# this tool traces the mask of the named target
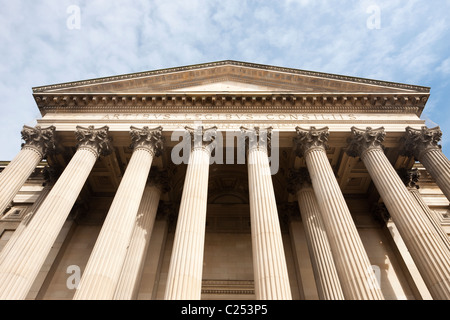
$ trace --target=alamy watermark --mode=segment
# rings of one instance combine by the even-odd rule
[[[366,25],[368,29],[381,29],[381,8],[377,5],[372,5],[368,7],[367,6],[366,13],[371,15],[366,19]]]
[[[81,10],[79,6],[75,5],[71,5],[66,9],[66,13],[69,15],[66,20],[66,25],[69,30],[80,29],[81,29]]]
[[[69,265],[66,270],[66,273],[71,275],[67,278],[66,283],[66,285],[69,290],[73,290],[78,288],[80,280],[81,280],[81,270],[79,266],[77,265]]]
[[[367,273],[367,277],[368,285],[370,289],[381,289],[381,270],[379,266],[377,265],[370,265],[372,266],[368,267]]]
[[[207,129],[203,128],[199,122],[196,122],[194,127],[188,130],[178,131],[173,131],[171,137],[171,141],[178,141],[171,151],[171,160],[176,165],[189,163],[191,151],[196,148],[207,148],[211,153],[210,164],[245,164],[247,159],[247,151],[255,149],[267,151],[270,170],[271,175],[277,174],[279,167],[279,133],[268,128],[261,128],[257,127],[248,129],[243,127],[238,131],[226,131],[226,136],[224,140],[223,131],[219,131],[214,128]],[[247,163],[252,164],[252,158],[249,158]]]

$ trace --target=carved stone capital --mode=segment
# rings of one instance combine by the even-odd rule
[[[294,151],[298,157],[304,157],[306,153],[314,149],[319,148],[323,149],[325,151],[329,148],[328,143],[329,132],[328,127],[325,127],[320,129],[316,129],[313,125],[310,129],[304,129],[300,127],[296,127],[296,131],[297,135],[294,139]]]
[[[417,184],[419,180],[420,176],[420,171],[416,168],[414,168],[409,170],[405,169],[401,169],[397,170],[397,172],[402,180],[406,187],[411,188],[419,189],[419,187]]]
[[[90,205],[90,201],[89,201],[83,197],[82,197],[78,199],[77,200],[69,214],[68,219],[73,220],[82,221],[88,214],[91,207]]]
[[[175,230],[177,222],[178,214],[178,208],[174,203],[170,202],[160,201],[158,206],[156,219],[160,220],[167,221],[168,225],[168,231],[172,232]]]
[[[439,127],[429,128],[424,126],[420,129],[415,129],[411,127],[407,127],[405,137],[403,140],[403,147],[401,153],[405,156],[414,156],[418,161],[421,157],[421,154],[426,151],[433,150],[440,150],[442,146],[438,144],[442,136],[442,132]]]
[[[371,211],[374,218],[377,221],[381,224],[383,225],[387,223],[391,218],[390,214],[386,207],[384,203],[376,203],[372,206],[372,210]]]
[[[167,170],[160,170],[156,167],[152,167],[149,174],[148,183],[149,185],[153,185],[159,188],[160,188],[161,192],[164,193],[169,192],[171,188],[170,187],[168,174]]]
[[[383,127],[376,129],[372,129],[371,127],[367,127],[365,130],[352,127],[351,130],[351,136],[347,139],[348,145],[345,151],[349,156],[354,157],[361,157],[367,151],[374,148],[383,150],[382,142],[384,141],[385,136],[385,132]]]
[[[284,226],[288,226],[290,222],[295,221],[301,221],[301,216],[299,208],[298,203],[297,201],[293,202],[287,202],[280,205],[278,209],[280,218],[280,222],[283,222]]]
[[[129,147],[135,150],[141,148],[148,150],[152,155],[157,157],[161,155],[163,147],[163,142],[164,142],[162,134],[162,127],[160,126],[151,130],[148,126],[144,126],[142,129],[132,126],[130,132],[132,143]]]
[[[34,127],[30,127],[25,125],[21,131],[22,139],[26,142],[22,144],[22,148],[31,148],[36,151],[40,153],[42,158],[46,157],[50,153],[56,149],[55,144],[55,136],[54,138],[55,127],[51,126],[47,128],[42,128],[39,126]]]
[[[177,214],[178,216],[177,208],[172,202],[168,202],[164,201],[161,200],[158,206],[157,213],[157,218],[160,219],[167,219],[172,222],[176,222]]]
[[[272,131],[273,127],[270,127],[263,129],[259,127],[255,127],[251,129],[241,126],[240,129],[241,133],[244,137],[246,143],[246,147],[247,147],[249,151],[254,149],[261,150],[268,152],[271,148]]]
[[[112,148],[111,143],[112,139],[109,135],[109,128],[106,126],[96,129],[92,125],[87,128],[78,126],[77,125],[75,133],[76,139],[78,140],[77,149],[84,148],[89,149],[94,152],[97,156],[101,155],[104,156],[108,155],[112,152]]]
[[[293,169],[292,168],[289,172],[288,180],[288,184],[287,188],[288,192],[295,195],[301,188],[311,187],[312,186],[310,176],[308,171],[307,168],[301,168],[297,170]]]
[[[198,128],[193,128],[186,126],[185,129],[190,134],[191,138],[191,148],[192,150],[201,148],[210,152],[215,148],[216,144],[217,127],[216,126],[206,129],[202,126],[196,127]]]
[[[53,185],[58,179],[62,173],[63,172],[63,168],[59,165],[51,165],[53,166],[48,165],[44,167],[43,171],[43,175],[45,180],[45,184],[48,185]]]

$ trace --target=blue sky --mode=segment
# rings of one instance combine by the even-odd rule
[[[0,160],[12,160],[20,149],[20,132],[23,125],[34,125],[40,114],[32,96],[32,87],[50,84],[222,60],[228,59],[412,84],[431,87],[431,96],[423,115],[429,126],[439,124],[443,132],[442,144],[444,153],[450,158],[450,0],[413,1],[399,0],[384,1],[314,0],[257,1],[235,0],[144,1],[106,0],[55,0],[41,1],[19,0],[10,1],[0,0],[0,115]],[[79,16],[73,9],[79,8]]]

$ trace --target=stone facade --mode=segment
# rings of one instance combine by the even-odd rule
[[[32,88],[41,116],[35,128],[24,126],[22,149],[15,159],[0,164],[0,299],[108,299],[127,300],[200,299],[373,300],[377,299],[446,300],[450,299],[450,222],[449,207],[450,163],[438,145],[442,133],[439,128],[426,128],[420,116],[428,100],[430,89],[425,87],[233,61],[232,60]]]

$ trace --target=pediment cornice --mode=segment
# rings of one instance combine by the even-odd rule
[[[187,66],[163,69],[144,72],[120,75],[87,80],[63,83],[33,88],[33,93],[57,93],[135,93],[164,92],[172,90],[178,90],[189,87],[221,81],[235,81],[243,83],[258,84],[264,86],[273,87],[273,91],[314,92],[383,92],[392,93],[404,92],[429,93],[431,88],[420,86],[355,77],[319,72],[236,61],[227,60]]]

